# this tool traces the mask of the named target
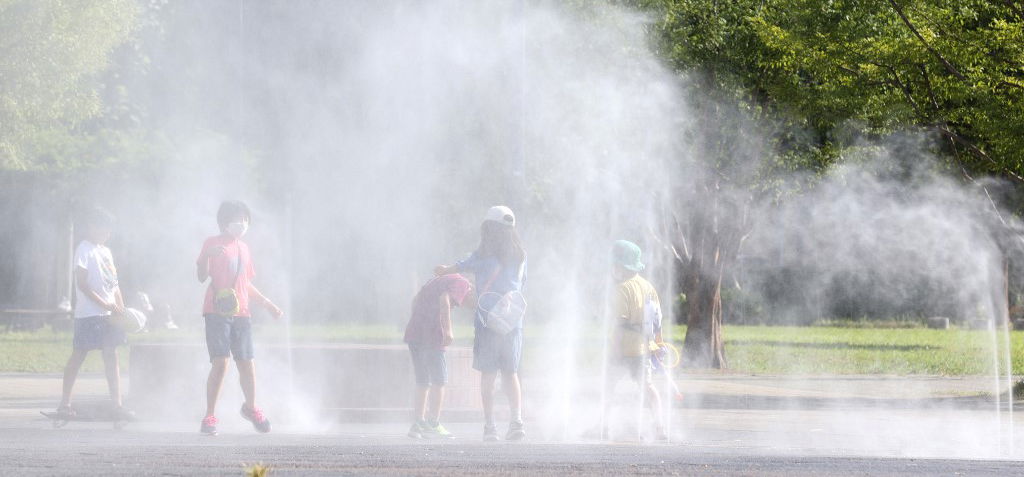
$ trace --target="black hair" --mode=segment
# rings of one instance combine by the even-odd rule
[[[91,227],[101,227],[112,228],[115,223],[115,219],[112,213],[101,207],[95,206],[87,209],[82,212],[78,221],[80,226]]]
[[[235,200],[227,200],[222,202],[217,212],[217,221],[220,227],[226,227],[229,222],[234,218],[241,217],[251,222],[251,212],[248,206],[243,202]]]
[[[513,268],[517,267],[525,261],[526,254],[515,228],[508,225],[492,221],[484,221],[481,225],[481,240],[477,250],[478,257],[494,257],[499,259],[504,267]]]

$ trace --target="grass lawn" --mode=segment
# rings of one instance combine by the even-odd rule
[[[954,330],[848,328],[830,327],[782,327],[728,326],[723,330],[726,341],[726,355],[732,369],[739,372],[763,374],[913,374],[954,376],[990,374],[993,364],[991,332]],[[1012,331],[1011,336],[1013,374],[1024,374],[1024,331]],[[681,342],[686,330],[677,332],[677,339]]]
[[[60,373],[72,351],[72,331],[56,331],[46,328],[30,332],[0,332],[0,372]],[[402,343],[402,330],[393,325],[374,325],[346,324],[342,325],[318,325],[296,326],[289,332],[293,341],[382,343]],[[163,330],[129,335],[129,343],[183,342],[201,345],[205,344],[203,330],[197,326],[178,330]],[[257,343],[284,342],[288,336],[286,328],[280,323],[271,322],[263,324],[254,324],[254,337]],[[99,351],[90,353],[83,365],[82,372],[102,372],[103,366]],[[472,326],[462,326],[455,329],[458,344],[470,346],[472,342]],[[120,347],[119,353],[123,373],[128,367],[128,347]]]
[[[726,357],[733,371],[758,374],[914,374],[954,376],[988,374],[992,370],[991,333],[982,331],[816,327],[725,326]],[[72,334],[44,329],[38,331],[0,333],[0,372],[60,372],[70,352]],[[290,333],[294,341],[388,343],[401,343],[401,329],[394,325],[324,325],[320,326],[296,326]],[[202,329],[191,329],[131,335],[130,342],[149,342],[178,341],[203,344]],[[1014,374],[1024,374],[1024,331],[1011,332]],[[285,338],[284,327],[277,323],[256,327],[257,341],[280,341]],[[463,326],[456,329],[457,344],[470,345],[472,341],[472,327]],[[99,353],[92,353],[85,365],[85,371],[96,372],[103,370]],[[538,336],[545,332],[535,327],[527,330],[527,347]],[[674,331],[674,341],[682,343],[686,329],[678,326]],[[122,348],[122,364],[127,367],[127,349]]]

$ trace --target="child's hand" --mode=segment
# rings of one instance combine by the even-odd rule
[[[115,301],[114,302],[108,303],[104,306],[107,310],[111,311],[114,315],[120,315],[124,314],[124,307]]]
[[[667,348],[663,342],[657,342],[657,350],[654,351],[654,354],[658,360],[663,362],[668,356],[668,352]]]
[[[266,305],[267,309],[275,319],[280,319],[283,315],[283,311],[273,303],[268,301]]]

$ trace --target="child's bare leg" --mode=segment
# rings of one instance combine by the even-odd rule
[[[618,383],[621,378],[622,368],[616,363],[608,363],[605,372],[601,411],[600,434],[601,439],[610,439],[611,421],[610,423],[611,414],[615,401],[615,393]]]
[[[63,380],[63,389],[60,407],[70,406],[72,390],[81,366],[87,355],[88,351],[74,349],[65,366]]]
[[[430,399],[429,402],[429,418],[430,422],[434,423],[438,422],[441,410],[442,402],[444,394],[444,385],[434,385],[429,388]]]
[[[603,426],[607,428],[607,422],[612,405],[612,400],[617,382],[613,380],[609,373],[606,373],[604,380],[605,381],[603,390],[604,394],[602,397],[602,413],[601,418]]]
[[[417,421],[426,421],[426,412],[428,396],[428,393],[431,388],[428,386],[423,386],[417,385],[417,386],[414,392],[414,416]]]
[[[102,351],[102,355],[104,363],[105,372],[110,396],[113,403],[116,407],[122,407],[122,402],[120,388],[119,361],[116,349],[115,347],[105,347]]]
[[[494,390],[495,381],[497,376],[496,372],[481,373],[481,394],[485,420],[485,424],[494,425],[493,412]]]
[[[511,421],[517,422],[522,420],[521,413],[521,388],[519,379],[517,373],[508,373],[502,372],[502,385],[509,403]]]
[[[654,418],[656,429],[660,431],[664,429],[664,423],[662,419],[662,412],[660,396],[657,390],[652,383],[648,382],[647,387],[647,398],[648,404],[651,408],[653,418]]]
[[[255,373],[254,360],[237,360],[236,363],[239,373],[240,384],[245,398],[244,406],[248,409],[254,409],[255,405]]]
[[[611,391],[606,391],[606,395],[602,399],[600,420],[599,427],[597,431],[600,439],[607,439],[609,436],[609,412],[611,408],[611,404],[610,399],[612,395]],[[605,386],[606,390],[611,386]]]
[[[207,388],[207,404],[206,415],[210,416],[214,415],[217,402],[228,363],[228,357],[219,357],[211,359],[211,369],[208,377]]]

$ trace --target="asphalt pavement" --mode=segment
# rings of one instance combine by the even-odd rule
[[[641,442],[627,424],[613,441],[598,441],[572,422],[560,433],[560,425],[535,416],[527,421],[529,436],[525,442],[482,443],[479,422],[454,422],[448,426],[458,437],[450,440],[413,440],[404,436],[408,422],[336,422],[314,429],[289,422],[288,416],[274,415],[275,431],[259,435],[238,416],[228,413],[221,416],[222,433],[215,437],[198,435],[198,419],[194,422],[137,422],[118,432],[108,423],[73,423],[56,430],[37,411],[53,408],[60,378],[52,375],[0,375],[0,475],[244,475],[245,466],[260,463],[270,466],[271,475],[755,475],[1024,475],[1024,418],[986,406],[956,406],[945,400],[930,406],[867,405],[862,401],[837,400],[828,405],[827,386],[799,381],[804,389],[793,391],[784,378],[724,379],[716,385],[720,395],[760,390],[761,396],[780,398],[760,402],[779,406],[729,406],[740,401],[719,400],[715,407],[683,406],[673,413],[670,443]],[[106,388],[100,376],[85,376],[76,389],[81,402],[101,402]],[[813,393],[818,406],[802,406],[782,399],[786,393]],[[861,395],[862,399],[883,399],[886,403],[900,396],[897,383],[875,383],[879,389],[892,389],[890,396]],[[854,385],[865,393],[872,383]]]

